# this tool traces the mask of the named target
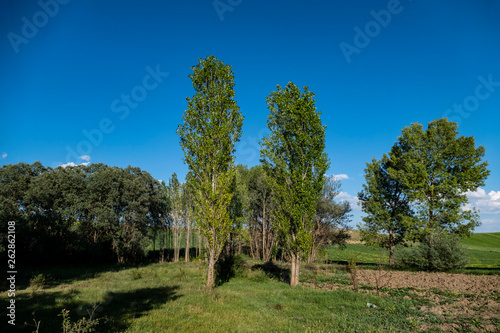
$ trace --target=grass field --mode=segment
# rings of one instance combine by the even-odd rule
[[[476,318],[478,313],[467,316],[448,313],[441,316],[422,309],[447,304],[452,307],[460,304],[465,297],[477,297],[471,294],[458,295],[454,292],[436,290],[428,291],[425,297],[420,291],[409,288],[394,289],[379,298],[364,286],[361,293],[352,291],[349,272],[335,265],[321,267],[314,264],[304,264],[301,271],[301,285],[292,289],[286,282],[287,269],[275,264],[271,270],[263,263],[246,258],[244,272],[221,285],[212,293],[204,293],[204,276],[205,268],[203,262],[150,264],[139,267],[127,267],[114,265],[58,267],[39,269],[25,269],[18,273],[16,283],[16,327],[8,326],[5,316],[0,323],[0,332],[35,332],[35,322],[39,324],[39,332],[62,332],[62,309],[69,310],[70,320],[74,323],[88,317],[87,310],[95,307],[95,316],[99,321],[97,328],[99,332],[402,332],[426,330],[438,333],[443,325],[454,325],[464,332],[484,329],[486,322]],[[499,245],[496,239],[500,234],[477,234],[463,242],[480,265],[498,265],[500,260],[498,255]],[[372,263],[379,259],[380,249],[369,248],[362,244],[348,244],[346,250],[340,250],[336,247],[329,248],[327,254],[332,261],[344,261],[357,254],[359,262]],[[30,284],[30,278],[42,273],[46,280],[44,287],[39,289]],[[3,291],[0,295],[0,307],[6,309],[9,303],[7,292]],[[495,330],[500,328],[500,321],[490,316],[487,326]],[[483,303],[498,302],[500,295],[497,291],[493,296],[484,296]],[[340,286],[336,291],[329,287],[316,289],[317,284],[328,284],[330,280]],[[318,267],[329,274],[318,277],[314,272]],[[377,304],[377,308],[367,307],[367,303]],[[5,281],[2,290],[7,290]]]
[[[479,233],[473,235],[469,238],[463,239],[462,242],[469,254],[470,258],[470,263],[466,268],[498,269],[500,273],[500,233]],[[383,259],[387,261],[388,251],[383,249],[365,246],[364,244],[347,244],[345,250],[337,246],[332,246],[327,249],[327,256],[329,260],[341,262],[345,262],[357,255],[359,263],[372,264],[378,262],[382,252]]]
[[[90,268],[62,269],[50,269],[51,281],[42,291],[26,288],[16,292],[16,330],[6,327],[6,319],[1,322],[2,332],[34,332],[34,320],[40,321],[39,332],[61,332],[62,317],[58,316],[62,309],[67,309],[73,322],[81,319],[87,308],[91,308],[93,304],[101,304],[95,313],[99,321],[99,332],[295,332],[318,331],[364,332],[407,331],[423,323],[438,320],[434,315],[418,311],[419,301],[405,299],[401,296],[380,299],[372,295],[344,290],[333,292],[300,286],[293,288],[260,270],[248,268],[242,277],[235,278],[224,284],[211,293],[204,293],[203,268],[201,263],[164,263],[135,268],[100,267],[94,271]],[[0,297],[0,306],[5,309],[7,302],[6,291]],[[366,303],[376,303],[378,308],[367,308]]]

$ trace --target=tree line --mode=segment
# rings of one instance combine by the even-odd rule
[[[121,168],[98,164],[51,168],[43,166],[39,161],[32,164],[20,163],[13,165],[4,165],[0,170],[0,220],[3,225],[9,221],[14,221],[16,226],[16,248],[19,264],[32,264],[76,262],[94,262],[115,260],[123,263],[135,260],[144,256],[144,248],[149,245],[148,227],[166,223],[166,202],[162,185],[147,172],[135,167]],[[2,245],[6,248],[5,240],[2,236]]]
[[[0,167],[0,218],[2,230],[7,230],[7,221],[16,221],[16,256],[21,264],[51,264],[75,262],[84,263],[110,262],[129,263],[145,260],[147,247],[159,248],[157,255],[159,261],[180,261],[181,248],[185,248],[183,260],[190,261],[191,235],[195,236],[198,255],[206,246],[200,235],[199,223],[194,219],[194,206],[189,179],[181,183],[174,173],[167,183],[156,180],[148,172],[135,167],[122,168],[96,164],[50,168],[36,162],[32,164],[22,163]],[[279,246],[272,216],[276,205],[265,173],[261,165],[250,168],[238,164],[234,185],[235,196],[232,202],[231,245],[237,253],[246,253],[253,257],[268,260],[277,256]],[[339,193],[340,181],[330,178],[320,200],[322,209],[318,209],[314,238],[315,248],[329,242],[339,241],[349,216],[350,208],[348,202],[338,203],[333,199]],[[4,252],[7,247],[6,233],[2,231],[1,244]]]

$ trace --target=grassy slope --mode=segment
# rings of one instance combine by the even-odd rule
[[[462,242],[467,249],[471,259],[469,267],[494,268],[500,268],[500,233],[479,233],[462,240]],[[385,259],[387,256],[387,251],[376,248],[369,247],[362,244],[347,244],[346,249],[343,250],[337,246],[328,247],[327,251],[328,259],[336,261],[346,261],[358,254],[358,262],[363,263],[374,263],[378,261],[381,252]]]
[[[469,238],[462,240],[462,242],[468,250],[471,260],[469,267],[500,268],[500,233],[477,233],[479,234],[474,234]]]
[[[203,292],[203,268],[201,264],[167,263],[150,265],[145,267],[116,270],[89,272],[85,276],[59,280],[59,275],[64,275],[62,271],[52,270],[53,282],[49,289],[33,292],[31,288],[17,291],[16,297],[17,319],[15,330],[9,330],[4,319],[0,324],[0,332],[33,332],[34,327],[26,326],[22,323],[33,324],[33,317],[41,321],[40,332],[61,332],[61,317],[57,317],[63,308],[69,309],[72,321],[80,319],[85,309],[96,303],[102,303],[96,316],[100,319],[99,332],[288,332],[322,331],[363,332],[406,331],[415,326],[417,316],[431,322],[435,317],[417,311],[418,305],[401,297],[379,299],[375,296],[347,291],[324,291],[302,286],[291,288],[287,284],[268,277],[261,271],[247,270],[244,277],[235,278],[208,294]],[[0,307],[7,306],[6,291],[0,294]],[[367,302],[378,304],[377,309],[366,307]]]
[[[463,239],[462,242],[468,248],[488,248],[491,250],[497,249],[496,250],[500,251],[500,233],[478,233],[473,235],[469,238]]]

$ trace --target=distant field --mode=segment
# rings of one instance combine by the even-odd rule
[[[470,264],[466,267],[473,268],[500,269],[500,233],[478,233],[468,238],[461,241],[469,252],[470,258]],[[327,249],[327,255],[329,260],[338,261],[347,261],[358,254],[358,263],[376,263],[379,259],[380,253],[382,253],[383,258],[387,260],[388,251],[378,248],[372,248],[360,243],[358,244],[347,244],[345,249],[342,249],[338,246],[332,246]]]
[[[471,260],[470,264],[466,267],[495,268],[500,268],[500,233],[478,233],[462,241],[462,242],[468,250]]]

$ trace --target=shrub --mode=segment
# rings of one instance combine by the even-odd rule
[[[468,255],[465,249],[462,245],[458,236],[454,235],[439,234],[432,236],[426,236],[418,246],[408,247],[398,246],[395,248],[394,257],[395,264],[400,267],[416,268],[421,270],[434,271],[447,271],[464,268],[469,261]]]
[[[142,274],[140,270],[139,272],[139,269],[134,269],[136,270],[131,270],[130,273],[133,281],[134,280],[138,280],[142,278]]]
[[[38,274],[30,279],[30,287],[34,289],[43,289],[47,281],[47,277],[43,274]]]
[[[223,283],[228,282],[231,278],[235,277],[242,276],[244,269],[244,260],[242,256],[238,255],[228,255],[223,253],[220,257],[215,266],[216,276],[216,284],[219,285]]]

